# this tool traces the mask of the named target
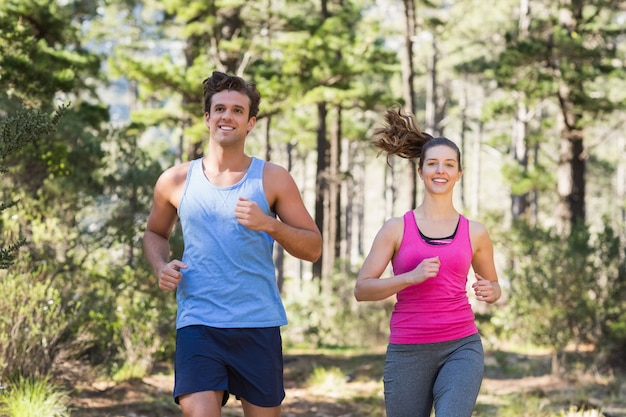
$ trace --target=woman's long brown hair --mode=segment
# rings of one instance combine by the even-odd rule
[[[376,139],[371,142],[375,147],[379,149],[378,156],[383,152],[387,153],[387,163],[390,164],[390,156],[396,155],[406,159],[414,159],[419,158],[419,165],[421,169],[423,157],[426,150],[434,146],[441,145],[447,146],[456,151],[460,171],[461,169],[461,158],[460,151],[457,145],[449,139],[444,137],[433,138],[433,136],[421,130],[417,125],[412,115],[404,112],[400,106],[386,109],[384,115],[385,125],[374,130]]]

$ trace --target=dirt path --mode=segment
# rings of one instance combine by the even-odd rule
[[[285,356],[286,399],[283,405],[283,417],[384,417],[381,376],[384,358],[382,353],[349,356],[308,354]],[[478,401],[477,416],[497,416],[500,408],[515,395],[532,398],[548,398],[556,405],[562,405],[565,410],[572,406],[582,407],[587,410],[602,408],[605,417],[626,417],[626,398],[615,394],[615,387],[603,383],[603,378],[590,376],[575,381],[553,377],[548,373],[549,361],[544,356],[531,357],[512,354],[506,356],[490,354],[486,359],[486,374]],[[141,380],[130,381],[116,385],[78,382],[72,398],[73,408],[71,416],[76,417],[182,417],[181,413],[171,398],[173,379],[170,368],[162,367],[155,374]],[[242,417],[241,406],[232,397],[223,409],[223,417]],[[321,369],[338,371],[328,373],[329,381],[310,385],[310,377]],[[336,374],[343,375],[342,380],[337,380]],[[621,389],[626,391],[626,383]]]

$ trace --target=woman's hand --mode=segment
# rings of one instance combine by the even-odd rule
[[[433,257],[431,258],[427,258],[423,260],[418,265],[410,274],[409,280],[411,284],[417,284],[426,281],[427,279],[435,277],[439,273],[440,263],[439,257]]]
[[[478,300],[483,301],[489,303],[494,303],[500,298],[501,292],[499,285],[497,282],[490,281],[484,278],[476,272],[475,275],[477,281],[472,284],[472,287]]]

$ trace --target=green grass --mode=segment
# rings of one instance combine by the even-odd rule
[[[68,397],[68,393],[50,382],[48,378],[25,378],[19,376],[11,379],[6,390],[0,396],[0,415],[8,417],[69,417],[70,413],[66,404]]]

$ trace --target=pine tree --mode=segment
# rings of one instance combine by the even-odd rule
[[[50,134],[54,131],[67,107],[68,106],[62,106],[51,115],[41,111],[29,109],[22,109],[16,113],[0,119],[0,174],[6,173],[9,169],[3,164],[7,157],[42,135]],[[0,245],[0,269],[6,269],[15,261],[19,248],[25,244],[25,238],[19,238],[12,243]],[[0,212],[5,210],[18,204],[19,200],[14,200],[7,202],[0,202]]]

